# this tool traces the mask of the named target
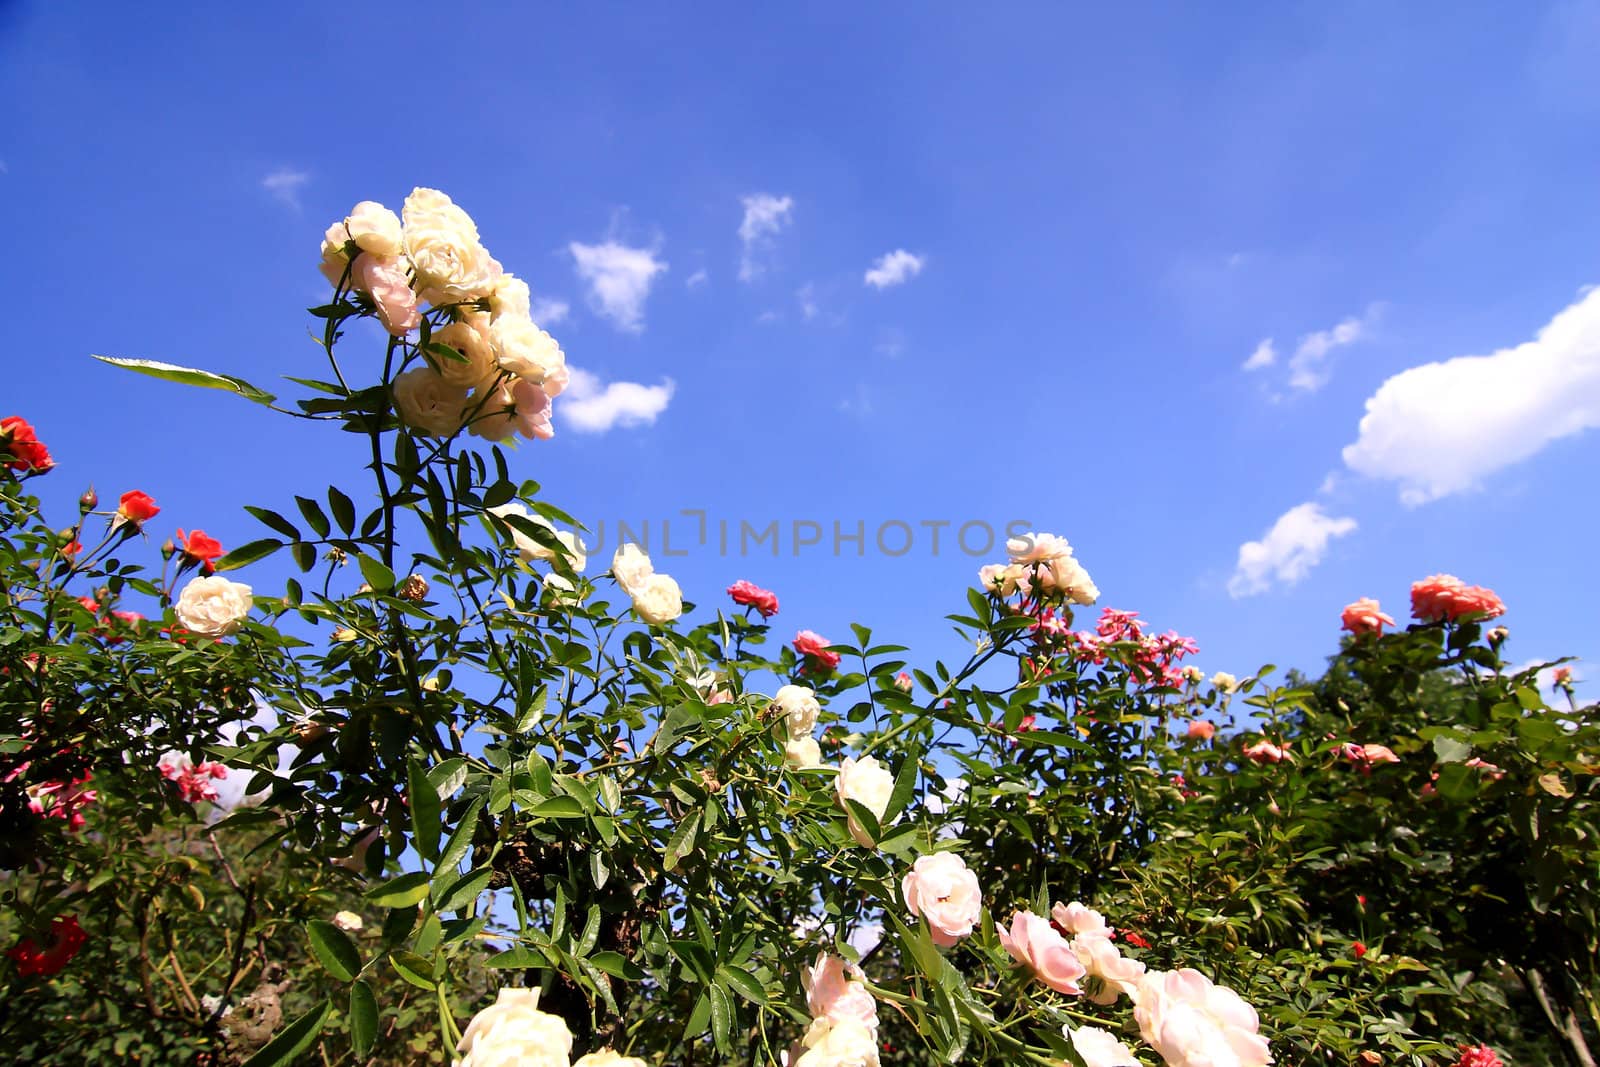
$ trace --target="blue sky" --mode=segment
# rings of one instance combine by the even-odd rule
[[[262,383],[321,371],[302,309],[326,298],[315,264],[322,230],[363,198],[397,207],[414,185],[442,188],[473,215],[494,255],[530,283],[544,319],[589,387],[557,400],[557,439],[518,450],[516,472],[543,482],[550,500],[607,531],[670,519],[686,557],[659,560],[703,606],[742,576],[780,593],[779,628],[842,636],[853,619],[931,655],[960,655],[945,623],[983,562],[950,544],[963,522],[1019,522],[1069,537],[1110,604],[1196,636],[1205,668],[1246,674],[1263,662],[1314,669],[1336,647],[1339,608],[1365,594],[1403,617],[1410,581],[1441,570],[1496,589],[1509,604],[1513,659],[1600,655],[1593,556],[1600,382],[1600,276],[1600,4],[1283,4],[1151,7],[890,5],[529,5],[449,15],[433,4],[223,5],[168,19],[122,5],[0,3],[0,173],[11,249],[0,265],[14,326],[5,409],[31,418],[61,464],[50,486],[64,505],[92,478],[103,494],[147,488],[169,522],[239,543],[259,533],[242,504],[277,506],[333,477],[358,486],[351,442],[225,397],[137,379],[88,360],[90,352],[188,362]],[[716,521],[781,524],[780,556],[718,552]],[[874,531],[897,520],[915,533],[905,555],[878,552]],[[866,552],[833,552],[833,523],[867,529]],[[694,546],[683,508],[708,512],[714,543]],[[821,523],[822,544],[794,550],[794,521]]]

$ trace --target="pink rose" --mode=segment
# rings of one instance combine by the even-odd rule
[[[1144,1038],[1170,1067],[1263,1067],[1272,1061],[1267,1041],[1259,1034],[1259,1019],[1254,1009],[1228,988],[1216,985],[1196,970],[1186,969],[1170,972],[1148,972],[1140,982],[1134,1015]]]
[[[1381,633],[1383,625],[1396,626],[1394,619],[1381,611],[1378,601],[1370,598],[1361,598],[1345,607],[1341,615],[1342,628],[1356,635],[1367,633]]]
[[[813,1018],[835,1021],[853,1019],[876,1031],[878,1023],[876,1002],[866,988],[860,969],[839,957],[822,953],[813,966],[802,971],[802,982],[806,992],[808,1008]]]
[[[955,852],[943,851],[919,857],[902,880],[902,892],[910,914],[925,918],[928,922],[933,942],[941,947],[951,947],[972,932],[981,915],[981,894],[976,876]]]
[[[1289,757],[1286,749],[1263,739],[1244,747],[1243,755],[1254,762],[1261,763],[1278,763]]]
[[[1505,613],[1505,606],[1498,596],[1486,587],[1468,586],[1459,579],[1450,575],[1434,575],[1412,584],[1411,595],[1413,616],[1425,622],[1444,621],[1452,622],[1495,618]]]
[[[1038,980],[1056,991],[1073,995],[1081,995],[1083,989],[1076,983],[1088,973],[1068,943],[1047,920],[1030,912],[1018,911],[1014,915],[1009,933],[1004,927],[997,930],[1002,945],[1015,960],[1031,969]]]
[[[1109,939],[1115,937],[1115,929],[1109,925],[1101,913],[1075,901],[1067,905],[1057,904],[1052,909],[1051,917],[1062,930],[1071,935],[1084,935]]]
[[[913,686],[913,679],[911,675],[905,671],[901,671],[895,676],[894,685],[902,691],[909,692]]]
[[[415,293],[411,289],[404,265],[398,257],[381,257],[370,254],[361,254],[353,266],[354,285],[372,298],[381,321],[391,335],[399,337],[416,328],[421,320]]]
[[[841,659],[840,654],[828,650],[831,641],[812,631],[804,630],[797,634],[793,642],[794,649],[807,661],[804,669],[808,671],[817,666],[826,671],[831,671],[837,667]]]
[[[491,387],[469,428],[470,432],[486,440],[505,441],[516,432],[529,439],[547,440],[555,436],[551,422],[553,407],[550,396],[542,387],[521,379],[511,379]],[[468,409],[476,405],[476,393]]]
[[[1502,1061],[1492,1049],[1485,1045],[1477,1046],[1459,1046],[1462,1054],[1455,1067],[1503,1067]]]
[[[1464,762],[1464,766],[1475,768],[1484,776],[1496,782],[1505,776],[1505,771],[1498,766],[1488,762],[1479,757],[1475,757]]]
[[[1096,1004],[1111,1005],[1123,994],[1130,996],[1136,994],[1138,983],[1147,969],[1144,963],[1121,955],[1115,944],[1106,937],[1084,934],[1071,939],[1070,945],[1090,977],[1099,979],[1098,989],[1089,995]]]
[[[775,593],[757,586],[748,580],[740,579],[726,590],[735,603],[753,607],[766,619],[779,612],[779,602]]]
[[[1202,741],[1208,741],[1215,735],[1216,725],[1208,720],[1196,719],[1189,721],[1186,732],[1186,736],[1189,740]]]

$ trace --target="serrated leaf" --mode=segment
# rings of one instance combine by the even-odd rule
[[[319,961],[334,977],[343,982],[352,982],[362,969],[359,953],[347,934],[332,923],[324,920],[312,920],[307,925],[307,932],[312,950]]]
[[[1433,737],[1432,744],[1436,760],[1443,764],[1459,763],[1465,760],[1470,756],[1472,749],[1470,745],[1446,735],[1441,735]]]
[[[92,355],[97,360],[155,378],[178,383],[233,392],[255,403],[269,405],[276,399],[274,395],[239,378],[153,360]]]
[[[432,964],[426,959],[414,953],[399,951],[390,954],[390,963],[401,978],[410,984],[418,988],[431,991],[435,989]]]
[[[579,801],[569,796],[560,796],[547,799],[529,809],[529,814],[547,818],[582,818],[585,813]]]

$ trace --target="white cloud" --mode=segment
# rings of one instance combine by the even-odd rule
[[[1300,504],[1281,515],[1261,540],[1248,542],[1240,546],[1236,569],[1228,584],[1228,592],[1234,599],[1264,592],[1276,581],[1288,585],[1295,584],[1320,562],[1331,539],[1349,534],[1357,528],[1355,519],[1329,517],[1322,512],[1321,506],[1313,502]]]
[[[798,290],[796,294],[803,318],[809,321],[815,319],[820,313],[820,307],[817,301],[814,283],[808,282]]]
[[[556,324],[566,319],[570,311],[570,305],[565,301],[553,298],[541,297],[533,300],[530,307],[530,316],[534,322],[544,327]]]
[[[883,289],[904,283],[921,272],[926,262],[926,257],[917,255],[903,249],[898,249],[880,257],[864,274],[864,283],[879,289]]]
[[[668,264],[658,259],[653,249],[632,247],[610,240],[595,246],[572,241],[569,245],[578,277],[588,285],[590,306],[598,313],[612,320],[619,329],[636,333],[642,331],[644,305],[655,276],[668,270]]]
[[[667,407],[675,390],[675,384],[670,378],[653,387],[631,382],[612,382],[603,384],[595,374],[569,366],[570,380],[567,389],[557,399],[554,410],[579,433],[603,433],[617,426],[629,427],[652,424]]]
[[[705,284],[709,278],[707,271],[703,268],[701,268],[692,273],[685,281],[685,287],[693,289]]]
[[[1268,367],[1276,361],[1277,355],[1272,338],[1266,338],[1261,341],[1243,364],[1242,369],[1246,371],[1252,371]]]
[[[1463,356],[1410,368],[1391,377],[1368,399],[1356,441],[1343,449],[1344,464],[1357,473],[1398,483],[1401,502],[1413,506],[1477,486],[1484,477],[1534,455],[1550,443],[1600,424],[1600,289],[1592,289],[1539,330],[1534,340],[1484,356]]]
[[[300,208],[299,191],[311,178],[307,172],[286,168],[279,168],[266,175],[260,185],[273,196],[288,206],[297,210]]]
[[[1372,305],[1361,318],[1349,317],[1330,329],[1314,332],[1303,336],[1288,362],[1290,387],[1312,392],[1327,383],[1330,375],[1325,363],[1332,350],[1354,343],[1369,335],[1380,311],[1380,305]],[[1248,361],[1245,369],[1251,369]]]
[[[873,413],[875,409],[872,392],[866,384],[858,382],[852,394],[845,396],[838,402],[837,407],[840,412],[859,418],[865,418]]]
[[[794,200],[790,196],[777,197],[765,192],[742,197],[744,215],[738,231],[742,246],[739,279],[749,283],[766,269],[760,261],[761,254],[771,248],[775,236],[790,223]]]
[[[905,353],[907,346],[907,339],[904,331],[896,327],[890,327],[880,331],[879,338],[873,349],[876,353],[890,359],[898,359]]]

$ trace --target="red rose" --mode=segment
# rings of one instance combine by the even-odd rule
[[[17,963],[19,975],[26,977],[37,975],[48,976],[59,973],[78,952],[87,937],[74,916],[57,917],[52,923],[48,942],[42,947],[30,938],[23,938],[7,955]]]
[[[1124,931],[1124,939],[1126,943],[1132,946],[1142,948],[1149,948],[1151,943],[1136,932]]]
[[[208,572],[213,571],[212,561],[223,555],[224,551],[220,542],[198,529],[187,535],[181,527],[177,531],[178,542],[186,561],[202,564]]]
[[[46,446],[38,441],[33,426],[18,416],[9,416],[0,420],[0,447],[8,456],[1,462],[8,469],[24,473],[31,472],[44,473],[55,465]]]
[[[1363,957],[1367,954],[1368,950],[1362,941],[1354,941],[1352,944],[1352,950],[1356,958],[1359,959]]]
[[[130,522],[137,526],[158,514],[160,509],[149,495],[140,490],[132,490],[121,495],[118,510],[119,520]]]
[[[748,580],[741,579],[729,587],[727,592],[736,603],[754,607],[765,619],[778,613],[779,603],[775,593],[757,586]]]

